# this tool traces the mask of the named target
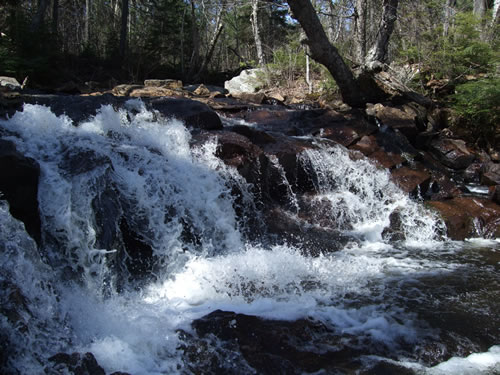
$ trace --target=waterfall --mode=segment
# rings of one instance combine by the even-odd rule
[[[298,160],[311,174],[315,193],[295,192],[276,156],[269,155],[269,164],[278,171],[288,195],[285,207],[292,217],[307,217],[311,226],[345,233],[354,239],[339,251],[312,256],[285,241],[269,245],[265,233],[255,237],[249,217],[259,217],[250,184],[233,168],[216,157],[217,137],[196,143],[189,129],[177,119],[161,119],[139,100],[130,100],[119,110],[104,105],[95,116],[75,126],[67,116],[55,116],[47,106],[27,105],[8,120],[0,120],[3,138],[13,142],[19,152],[40,164],[38,198],[43,237],[40,246],[26,233],[22,223],[10,215],[7,203],[0,199],[0,278],[1,292],[0,337],[11,350],[3,364],[8,371],[25,374],[52,371],[49,358],[58,352],[91,352],[106,372],[125,371],[134,374],[190,373],[182,346],[189,345],[180,332],[193,333],[191,323],[217,309],[287,321],[309,318],[329,326],[329,333],[340,339],[330,347],[381,347],[386,354],[438,339],[439,333],[405,305],[407,290],[413,291],[408,301],[418,299],[424,307],[433,302],[419,286],[434,277],[451,277],[464,266],[457,255],[464,248],[444,240],[442,221],[391,183],[389,174],[363,159],[357,159],[340,146],[315,148],[301,152]],[[494,365],[500,362],[495,346],[491,350]],[[227,352],[227,358],[241,358],[241,353]],[[252,373],[251,367],[239,368],[240,373]],[[237,370],[227,360],[226,369]],[[416,363],[407,358],[409,369]]]

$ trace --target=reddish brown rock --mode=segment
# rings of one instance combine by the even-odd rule
[[[371,135],[369,136],[363,136],[356,144],[351,146],[350,149],[357,150],[361,152],[366,156],[368,156],[373,153],[377,150],[379,149],[379,147],[375,136]]]
[[[437,210],[445,222],[447,227],[447,232],[450,239],[455,240],[463,240],[467,238],[476,237],[495,238],[500,236],[500,206],[497,204],[487,199],[464,197],[459,197],[450,200],[442,201],[428,201],[427,205]]]
[[[431,150],[444,165],[454,169],[466,169],[474,160],[476,156],[467,146],[464,140],[445,138],[437,139],[431,142]]]
[[[489,191],[489,195],[491,200],[496,203],[499,204],[500,204],[500,185],[495,185],[497,186],[490,186]]]
[[[426,198],[429,198],[431,200],[439,200],[448,199],[461,196],[462,194],[461,190],[458,187],[450,178],[444,175],[437,173],[433,173],[432,176],[429,188],[426,194]]]
[[[380,122],[384,125],[391,127],[393,129],[397,129],[409,139],[411,143],[413,143],[418,133],[418,129],[416,125],[416,114],[409,111],[405,111],[399,108],[385,106],[380,104],[374,106],[376,116]]]
[[[402,164],[404,160],[401,155],[390,152],[386,152],[381,148],[368,156],[368,157],[376,162],[381,167],[390,169]]]
[[[429,186],[431,176],[425,169],[414,170],[407,167],[401,167],[391,172],[392,180],[404,191],[408,193],[415,194],[424,194],[427,190]]]

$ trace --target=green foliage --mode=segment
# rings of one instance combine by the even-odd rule
[[[466,126],[474,133],[477,138],[489,139],[495,135],[497,124],[500,124],[500,78],[496,78],[484,79],[463,84],[457,86],[456,92],[453,96],[453,108],[461,115]]]
[[[495,59],[495,55],[492,45],[480,39],[480,21],[470,12],[456,14],[454,26],[450,28],[448,35],[443,36],[443,29],[441,25],[423,32],[417,44],[412,44],[399,51],[401,58],[412,63],[421,63],[425,75],[422,79],[439,78],[445,78],[456,80],[467,74],[483,73],[492,69]]]

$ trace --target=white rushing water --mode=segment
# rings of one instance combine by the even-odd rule
[[[388,172],[374,169],[366,160],[352,161],[345,150],[337,148],[304,152],[301,158],[313,166],[317,179],[318,200],[328,201],[329,214],[341,230],[356,234],[362,241],[349,243],[342,251],[315,257],[306,256],[300,250],[284,244],[267,247],[245,239],[246,222],[235,213],[236,204],[249,215],[255,214],[249,188],[238,173],[215,157],[216,141],[212,140],[194,148],[190,147],[191,134],[178,120],[159,121],[139,100],[128,101],[127,110],[116,111],[110,106],[103,107],[95,117],[75,127],[66,116],[57,117],[46,107],[30,105],[0,125],[15,135],[5,138],[14,142],[21,153],[34,159],[41,165],[39,200],[45,246],[39,249],[25,232],[22,223],[11,217],[5,203],[0,204],[1,265],[2,300],[15,301],[11,293],[23,295],[25,310],[11,301],[12,309],[18,309],[20,317],[2,315],[1,326],[15,349],[10,364],[24,374],[41,372],[48,357],[58,352],[92,352],[106,372],[123,371],[133,374],[170,374],[184,371],[177,330],[191,331],[190,322],[217,309],[287,320],[309,317],[328,323],[340,333],[365,338],[371,343],[393,349],[401,342],[411,345],[423,337],[436,337],[437,333],[418,320],[416,314],[403,308],[396,297],[404,282],[422,277],[446,276],[464,268],[458,258],[441,259],[440,254],[456,254],[462,247],[438,245],[436,233],[443,230],[439,221],[390,182]],[[123,214],[151,248],[155,264],[150,271],[156,276],[143,284],[137,284],[132,274],[127,274],[126,265],[132,255],[115,248],[100,248],[99,208],[111,217]],[[500,362],[497,346],[488,352],[463,359],[453,359],[434,368],[427,368],[411,362],[399,362],[408,367],[434,374],[488,372]],[[383,240],[382,231],[389,225],[392,212],[398,212],[406,241],[399,249]],[[118,192],[123,199],[106,201],[104,191]],[[242,193],[242,203],[236,203],[231,191],[236,185]],[[291,206],[298,208],[297,197],[290,191]],[[457,367],[471,370],[456,372]]]

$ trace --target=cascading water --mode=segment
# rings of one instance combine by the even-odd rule
[[[67,116],[56,117],[47,107],[28,105],[9,120],[0,122],[19,152],[36,160],[41,168],[38,198],[42,223],[42,239],[40,247],[28,236],[21,223],[10,215],[7,204],[0,200],[2,305],[0,319],[6,355],[3,365],[6,373],[56,373],[48,358],[59,352],[92,352],[106,372],[125,371],[134,374],[190,373],[183,349],[182,331],[194,334],[190,323],[217,309],[289,321],[307,317],[322,322],[339,341],[329,347],[353,347],[359,358],[359,368],[385,358],[420,373],[456,373],[457,365],[467,373],[499,371],[500,355],[497,345],[473,358],[457,359],[432,367],[419,363],[421,351],[453,336],[440,334],[434,312],[447,312],[452,305],[461,312],[471,309],[470,295],[475,296],[476,316],[490,319],[499,305],[482,303],[498,295],[499,267],[490,255],[498,245],[497,241],[457,243],[438,241],[443,228],[437,218],[402,193],[389,179],[389,175],[364,160],[351,160],[347,151],[336,147],[302,152],[300,162],[309,165],[318,194],[308,198],[298,197],[284,177],[292,213],[301,215],[301,199],[314,209],[317,221],[326,216],[329,225],[354,237],[342,250],[313,257],[285,243],[266,247],[265,232],[261,241],[246,239],[251,228],[244,218],[256,214],[250,187],[234,168],[229,167],[216,157],[216,139],[192,147],[190,132],[177,120],[160,120],[135,99],[119,111],[105,105],[95,117],[75,127]],[[237,352],[227,352],[227,363],[220,365],[230,373],[254,373]],[[391,217],[397,216],[403,241],[388,241],[383,232],[391,223]],[[459,295],[462,284],[457,275],[468,275],[467,283],[488,286],[470,290],[468,296]],[[469,346],[482,352],[486,350],[473,342]],[[240,195],[238,201],[232,192],[236,188]]]

